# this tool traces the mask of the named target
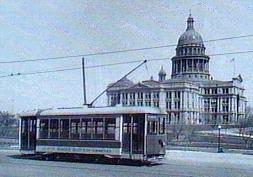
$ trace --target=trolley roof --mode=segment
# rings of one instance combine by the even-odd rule
[[[151,107],[137,107],[139,106],[129,107],[116,106],[114,107],[95,107],[89,108],[85,106],[84,107],[72,108],[62,108],[52,109],[36,110],[24,112],[20,114],[20,117],[39,116],[44,116],[57,115],[61,116],[68,115],[97,115],[102,114],[100,115],[111,114],[139,114],[143,113],[152,114],[166,114],[166,111],[163,110],[159,108]]]

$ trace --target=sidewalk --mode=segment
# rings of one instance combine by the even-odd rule
[[[175,150],[190,151],[207,152],[217,153],[217,148],[211,148],[197,147],[193,147],[177,146],[171,146],[167,145],[167,150]],[[223,149],[224,153],[235,153],[242,154],[253,155],[253,150],[237,149]]]
[[[240,137],[243,135],[239,134],[239,132],[238,128],[231,128],[229,129],[221,129],[220,132],[221,135],[225,135],[236,136]],[[218,135],[218,130],[209,130],[205,131],[198,131],[201,133],[205,133]],[[249,136],[251,135],[245,135],[243,136],[253,138],[253,135]],[[247,129],[252,129],[252,127],[248,127]]]

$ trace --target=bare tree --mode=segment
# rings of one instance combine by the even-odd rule
[[[242,132],[241,136],[244,142],[245,146],[245,148],[250,148],[253,142],[253,136],[252,138],[253,134],[253,130],[250,128],[244,128]]]
[[[239,135],[242,135],[243,132],[246,127],[250,127],[253,126],[253,118],[252,109],[249,107],[247,107],[246,110],[245,118],[239,120],[238,125],[238,129]]]
[[[217,119],[215,118],[216,119],[211,119],[209,120],[209,124],[213,130],[217,125]]]
[[[17,134],[17,130],[18,124],[17,126],[17,121],[14,117],[14,115],[7,113],[9,112],[0,111],[0,136],[2,137],[11,136],[15,134]]]
[[[185,129],[184,133],[185,137],[185,140],[189,142],[189,144],[191,144],[196,136],[196,127],[192,125],[190,126],[189,126]]]
[[[180,119],[180,120],[177,124],[173,124],[171,127],[171,130],[174,138],[178,141],[180,138],[180,136],[183,132],[185,125],[184,121]]]
[[[252,130],[253,122],[253,118],[252,109],[249,107],[247,107],[246,110],[246,114],[244,119],[239,120],[238,126],[238,130],[239,134],[242,138],[243,142],[244,140],[245,148],[250,148],[253,142],[253,128]]]

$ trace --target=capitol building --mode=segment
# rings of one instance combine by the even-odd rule
[[[107,102],[109,106],[115,106],[119,104],[123,106],[144,106],[159,107],[166,110],[168,114],[168,124],[236,124],[241,119],[245,118],[246,98],[244,95],[244,89],[242,85],[243,80],[240,74],[229,81],[214,80],[209,71],[209,63],[210,57],[205,54],[205,48],[202,37],[194,28],[194,20],[190,14],[187,20],[187,26],[186,30],[179,38],[175,55],[172,59],[172,69],[171,78],[166,78],[167,75],[162,66],[158,74],[159,79],[155,81],[152,77],[148,80],[145,80],[141,82],[135,83],[126,78],[121,79],[111,87],[113,83],[108,86],[107,95]]]

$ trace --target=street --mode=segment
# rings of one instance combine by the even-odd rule
[[[14,158],[10,155],[14,155],[18,153],[17,151],[5,150],[0,150],[0,177],[42,177],[46,176],[63,177],[81,177],[85,176],[90,177],[101,176],[119,176],[123,177],[128,176],[148,176],[152,177],[163,176],[214,176],[225,177],[252,176],[253,172],[253,155],[247,155],[228,153],[211,153],[205,152],[183,151],[174,150],[168,151],[167,155],[164,160],[160,164],[149,166],[135,166],[119,165],[99,164],[85,163],[50,161],[31,160]]]

